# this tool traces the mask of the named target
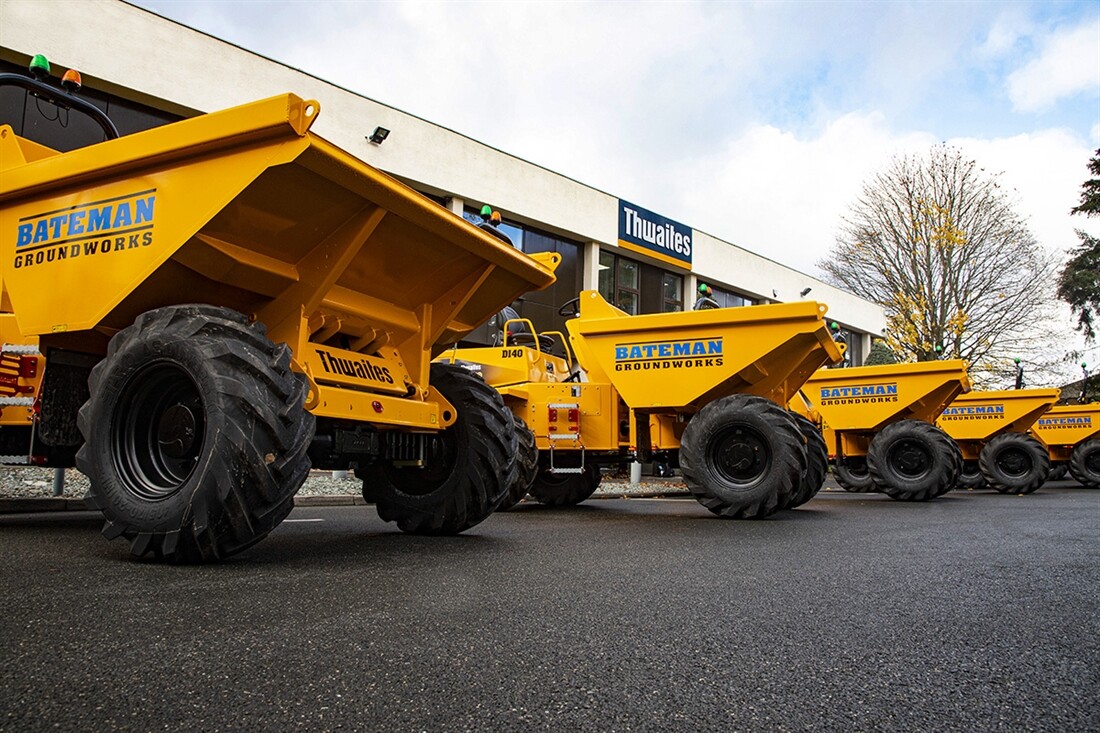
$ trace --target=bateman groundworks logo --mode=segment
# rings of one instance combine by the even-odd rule
[[[848,387],[821,387],[820,392],[821,403],[827,405],[860,404],[888,402],[897,402],[897,383],[880,383],[876,384],[857,385]]]
[[[1004,418],[1005,409],[1003,404],[988,404],[984,405],[952,406],[945,409],[941,416],[942,420],[953,421],[994,420]]]
[[[20,219],[17,226],[14,268],[20,269],[62,260],[124,252],[150,246],[153,242],[153,228],[156,188],[126,195],[37,214]]]
[[[672,369],[706,367],[719,367],[723,365],[723,338],[713,338],[677,340],[619,344],[615,345],[615,371],[625,371],[649,369]]]
[[[1075,417],[1042,418],[1038,420],[1038,427],[1046,429],[1090,428],[1092,425],[1092,420],[1091,416],[1079,416]]]

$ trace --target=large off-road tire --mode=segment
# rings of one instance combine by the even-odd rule
[[[402,531],[415,534],[444,535],[459,533],[481,522],[500,506],[507,492],[517,448],[512,414],[505,406],[500,394],[477,375],[460,366],[439,362],[431,364],[430,383],[458,410],[455,423],[430,438],[425,467],[397,467],[388,462],[374,462],[355,472],[364,482],[364,496],[375,503],[380,519],[395,522]]]
[[[1002,493],[1030,494],[1046,482],[1050,472],[1050,464],[1049,453],[1039,441],[1029,435],[1022,433],[1009,432],[994,437],[982,448],[979,461],[982,475],[995,490]]]
[[[806,444],[797,424],[788,412],[766,398],[737,393],[706,404],[690,421],[683,434],[679,456],[680,467],[686,484],[697,500],[716,515],[731,518],[762,518],[789,504],[806,470]]]
[[[964,460],[963,465],[956,488],[963,490],[976,490],[985,488],[987,484],[986,480],[981,470],[979,461],[975,460]]]
[[[574,506],[586,500],[596,491],[601,479],[601,473],[598,464],[587,463],[580,474],[569,474],[551,473],[545,469],[539,471],[528,493],[540,503],[549,506]]]
[[[509,486],[506,496],[497,511],[507,511],[515,507],[528,493],[538,473],[538,450],[534,434],[524,421],[513,413],[513,423],[517,440],[517,447],[516,458],[509,482]]]
[[[1051,471],[1048,477],[1048,481],[1060,481],[1065,479],[1068,473],[1068,462],[1062,461],[1052,462]]]
[[[1072,452],[1069,464],[1069,471],[1073,478],[1086,487],[1095,489],[1100,488],[1100,439],[1091,439],[1076,446]]]
[[[839,485],[846,491],[853,493],[871,493],[877,491],[868,469],[866,457],[860,456],[838,458],[833,465],[834,477]]]
[[[177,562],[217,561],[247,548],[267,535],[291,511],[294,495],[310,471],[307,453],[316,422],[304,407],[308,384],[290,369],[290,348],[274,344],[267,338],[264,326],[228,309],[197,305],[167,307],[147,312],[111,339],[106,357],[90,372],[90,400],[79,410],[78,425],[85,441],[76,458],[78,468],[91,479],[85,502],[105,515],[104,536],[129,539],[132,554]]]
[[[805,441],[807,457],[806,468],[798,485],[785,508],[795,508],[805,503],[814,497],[820,490],[825,480],[828,470],[828,449],[821,431],[812,421],[798,413],[791,413]]]
[[[941,495],[952,489],[957,483],[962,464],[960,449],[949,436],[934,425],[916,420],[903,420],[886,427],[872,439],[868,453],[868,469],[876,487],[893,499],[907,501],[924,501]]]

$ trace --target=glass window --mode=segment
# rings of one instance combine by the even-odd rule
[[[615,260],[616,258],[614,254],[601,250],[599,255],[598,272],[598,289],[602,297],[609,302],[614,302]]]
[[[665,271],[662,275],[662,286],[663,308],[663,312],[673,312],[682,310],[683,302],[682,294],[683,280],[681,276]]]

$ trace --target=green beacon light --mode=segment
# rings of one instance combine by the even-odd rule
[[[481,217],[486,218],[486,219],[490,217],[492,213],[492,207],[488,205],[484,205],[481,209],[480,213]]]
[[[43,80],[49,77],[50,73],[50,65],[46,57],[41,54],[35,54],[28,67],[35,79]]]
[[[1014,359],[1014,363],[1018,365],[1020,363],[1020,359],[1021,358],[1017,357],[1015,358]]]

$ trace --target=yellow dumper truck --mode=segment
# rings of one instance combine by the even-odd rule
[[[91,394],[83,404],[60,388],[42,418],[49,433],[81,432],[77,465],[92,481],[86,502],[106,515],[105,535],[129,539],[132,553],[187,562],[222,558],[258,542],[286,516],[309,468],[355,468],[381,517],[409,532],[445,535],[476,525],[497,507],[514,475],[515,432],[500,395],[470,372],[431,359],[521,294],[553,283],[551,271],[309,131],[319,112],[318,102],[286,94],[59,154],[0,127],[0,256],[6,299],[24,337],[37,337],[48,360],[43,399],[49,399],[55,372],[88,379]]]
[[[933,422],[957,396],[970,389],[965,362],[958,360],[819,370],[808,379],[796,398],[791,401],[791,408],[821,426],[837,481],[846,490],[856,492],[880,491],[897,500],[924,501],[943,494],[955,487],[962,468],[962,456],[955,442]]]
[[[1046,447],[1056,468],[1067,467],[1073,478],[1086,487],[1100,489],[1100,402],[1080,405],[1059,405],[1051,407],[1036,422],[1032,430],[1033,435]]]
[[[959,480],[959,488],[978,489],[987,484],[1001,493],[1029,494],[1046,482],[1050,472],[1051,462],[1046,447],[1028,432],[1034,424],[1059,398],[1060,391],[1056,389],[1021,389],[997,391],[973,391],[956,397],[940,416],[936,424],[955,440],[962,452],[964,463]]]
[[[689,490],[713,513],[731,518],[758,518],[809,499],[820,487],[826,472],[824,448],[817,430],[782,407],[816,368],[842,359],[824,321],[825,305],[809,302],[630,316],[606,302],[597,291],[586,291],[563,307],[569,339],[559,334],[537,334],[528,320],[506,321],[503,347],[455,349],[441,358],[474,369],[499,390],[516,417],[529,483],[510,498],[515,502],[527,491],[543,504],[576,504],[588,498],[600,483],[600,465],[664,457],[680,467]],[[553,343],[563,344],[565,357],[551,355],[546,349]]]

